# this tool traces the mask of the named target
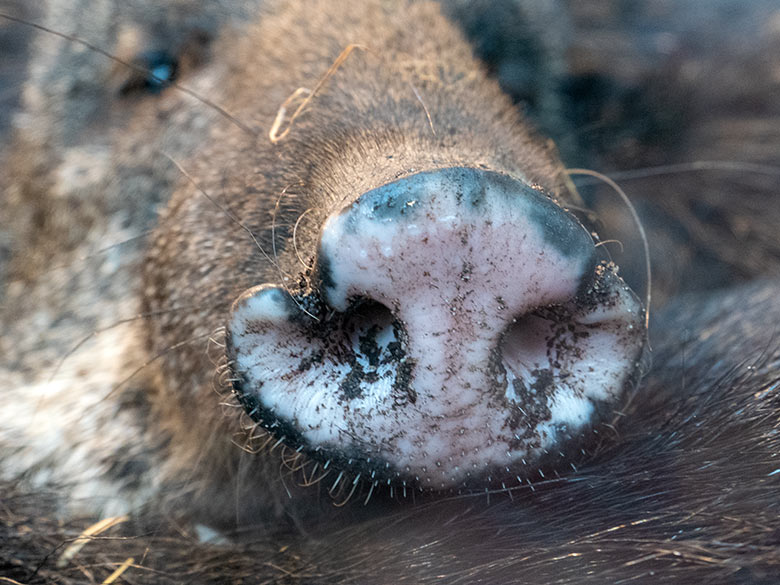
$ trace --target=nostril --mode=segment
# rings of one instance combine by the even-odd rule
[[[340,328],[345,351],[343,361],[349,364],[351,368],[350,372],[343,384],[343,395],[349,400],[360,396],[364,387],[374,385],[384,380],[388,385],[393,382],[398,365],[406,360],[407,352],[404,341],[404,332],[402,323],[393,316],[389,308],[380,303],[370,300],[358,300],[341,316],[342,322]]]
[[[591,335],[586,327],[575,322],[571,313],[563,307],[557,306],[537,310],[529,314],[514,319],[504,335],[500,345],[500,353],[506,373],[506,399],[522,413],[529,428],[534,427],[542,421],[551,419],[555,403],[566,399],[571,409],[576,393],[573,388],[582,384],[582,369],[589,360],[586,341]],[[580,427],[587,423],[593,407],[589,400],[581,400],[576,412],[570,412],[567,421],[557,421],[559,427]],[[564,398],[567,389],[569,396]]]
[[[529,384],[531,372],[547,368],[553,339],[552,331],[559,322],[553,318],[553,312],[544,317],[534,313],[514,319],[503,338],[500,347],[503,362],[507,371],[511,386],[515,380],[521,383]]]
[[[389,309],[382,304],[374,301],[366,300],[355,303],[343,316],[343,331],[349,340],[352,350],[360,361],[371,367],[377,367],[381,362],[386,361],[395,347],[401,344],[396,330],[400,325],[393,317]]]

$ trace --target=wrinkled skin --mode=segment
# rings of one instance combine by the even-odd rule
[[[391,71],[400,89],[384,104],[349,101],[375,72],[379,57],[356,49],[310,111],[276,147],[265,133],[283,101],[299,86],[312,86],[348,42],[382,45],[387,25],[354,7],[355,28],[339,27],[329,10],[308,10],[303,20],[284,8],[259,35],[249,16],[226,2],[205,13],[181,2],[179,13],[126,8],[119,15],[79,12],[82,28],[68,27],[70,8],[48,14],[47,26],[77,33],[124,60],[161,46],[179,58],[178,81],[225,109],[257,136],[180,91],[144,92],[144,76],[48,33],[37,38],[17,129],[4,153],[3,243],[2,435],[4,492],[11,509],[0,547],[3,570],[21,582],[101,580],[128,557],[156,572],[131,567],[126,574],[140,582],[214,581],[330,583],[465,582],[511,583],[698,582],[772,583],[780,567],[778,508],[778,415],[777,268],[777,132],[776,24],[758,1],[736,17],[727,6],[702,29],[695,9],[626,7],[594,15],[574,5],[552,25],[527,8],[519,46],[506,41],[511,3],[497,4],[491,26],[480,26],[484,6],[448,5],[500,81],[557,142],[564,161],[609,170],[694,160],[726,161],[697,172],[669,169],[649,178],[624,180],[649,230],[658,311],[651,314],[652,370],[614,408],[618,415],[596,424],[584,453],[548,467],[520,488],[419,494],[404,499],[364,484],[343,508],[348,490],[329,497],[330,480],[311,488],[281,464],[266,437],[231,397],[222,339],[232,303],[248,288],[290,276],[303,293],[318,288],[318,231],[332,210],[397,177],[398,169],[484,164],[520,173],[565,204],[574,205],[555,153],[515,118],[513,107],[485,82],[475,83],[493,105],[475,104],[469,87],[454,96],[467,106],[451,109],[414,62]],[[620,238],[627,250],[605,244],[640,297],[644,286],[636,229],[609,194],[584,185],[579,191],[597,212],[601,239]],[[107,534],[144,535],[139,541],[91,543],[63,570],[44,556],[97,518],[130,512],[134,520]],[[421,59],[448,46],[452,79],[475,65],[447,45],[449,30],[434,23],[435,35],[412,44]],[[192,543],[205,525],[240,533],[227,543]],[[367,143],[356,129],[391,121],[403,130]],[[435,154],[436,162],[419,159],[451,126],[458,139]],[[62,531],[55,518],[66,518],[65,536],[29,538],[25,523],[41,534]],[[248,231],[279,264],[263,266]],[[503,123],[481,135],[495,103]],[[170,538],[169,521],[183,527],[187,538]],[[406,82],[408,71],[432,121]],[[353,195],[337,193],[346,176]],[[388,164],[383,148],[397,148]],[[305,32],[289,23],[309,22]]]

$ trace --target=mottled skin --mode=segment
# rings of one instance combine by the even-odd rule
[[[185,54],[181,81],[226,109],[257,133],[248,133],[181,92],[115,97],[129,75],[127,69],[55,36],[41,35],[7,169],[1,178],[4,252],[0,362],[4,390],[0,443],[4,476],[31,493],[61,485],[55,513],[107,515],[145,507],[157,519],[161,509],[185,520],[219,525],[260,524],[259,532],[283,533],[226,554],[209,547],[187,563],[190,544],[156,543],[154,565],[167,571],[190,570],[216,582],[244,577],[295,582],[434,582],[441,574],[449,582],[687,582],[771,583],[778,569],[777,504],[777,285],[769,284],[718,296],[680,301],[657,323],[655,367],[602,453],[577,474],[512,495],[437,502],[423,508],[393,507],[388,516],[373,506],[334,511],[329,498],[281,479],[278,454],[244,454],[237,408],[219,408],[213,381],[220,346],[208,343],[234,296],[258,281],[289,279],[297,287],[302,267],[291,244],[291,226],[307,211],[295,235],[299,254],[307,261],[314,251],[316,227],[327,213],[362,190],[414,169],[466,163],[513,169],[564,198],[562,167],[546,142],[529,136],[510,103],[482,73],[455,29],[437,19],[435,6],[416,6],[396,38],[365,2],[348,9],[291,8],[247,26],[231,2],[213,3],[213,13],[203,15],[182,1],[169,13],[76,11],[55,5],[45,21],[52,28],[71,31],[69,16],[96,35],[89,40],[126,59],[158,42]],[[664,179],[663,187],[705,201],[733,223],[727,233],[750,248],[737,255],[721,236],[720,286],[738,278],[777,273],[773,228],[778,204],[761,194],[777,192],[777,175],[747,172],[725,184],[746,197],[707,199],[696,180]],[[280,104],[298,87],[312,87],[347,44],[365,43],[372,51],[355,50],[281,142],[273,146],[266,135]],[[197,66],[200,51],[183,41],[194,28],[216,36],[219,27],[237,26],[209,47],[205,66]],[[694,157],[713,151],[731,159],[741,157],[700,131],[687,140]],[[283,273],[269,264],[227,210],[249,227],[267,253],[278,256]],[[685,210],[675,216],[681,224],[719,228],[723,223]],[[702,248],[670,245],[666,249],[685,250],[683,266],[701,266]],[[319,521],[318,529],[286,532],[283,519]],[[11,533],[10,559],[38,546]],[[458,47],[443,71],[429,66],[431,56]],[[751,160],[777,163],[769,132],[768,147],[759,147]],[[651,184],[645,190],[674,212],[681,199],[659,197],[660,188]],[[137,23],[142,35],[122,34],[103,23]],[[275,19],[306,24],[282,35]],[[59,363],[80,339],[96,330],[100,333]],[[136,578],[165,582],[166,575],[138,573]],[[178,186],[160,220],[154,213]],[[663,273],[680,258],[666,253]],[[119,549],[109,560],[125,560],[128,549]],[[142,312],[146,317],[102,330]],[[106,253],[97,250],[139,236]],[[705,111],[715,98],[690,106]],[[771,104],[759,112],[770,119],[775,114]],[[439,84],[456,80],[446,95]],[[28,581],[33,570],[12,575]],[[775,88],[765,75],[760,87]],[[756,267],[750,255],[766,259]],[[162,152],[182,164],[182,172]]]

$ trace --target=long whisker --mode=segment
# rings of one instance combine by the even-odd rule
[[[181,164],[172,157],[166,153],[161,153],[167,158],[177,167],[180,172],[200,194],[208,200],[226,216],[249,235],[256,247],[267,261],[275,266],[275,260],[265,251],[260,243],[251,229],[247,226],[230,210],[221,204],[204,190],[191,175],[183,168]]]
[[[250,228],[246,225],[230,210],[217,201],[198,185],[194,178],[175,160],[170,156],[165,153],[161,153],[165,156],[177,167],[182,174],[193,186],[201,194],[213,204],[231,220],[248,234],[257,248],[268,262],[278,270],[281,277],[284,277],[283,273],[275,258],[272,258],[263,248]],[[308,311],[301,305],[292,293],[288,289],[288,293],[295,304],[303,313],[315,320],[319,322],[319,318]]]
[[[292,238],[294,250],[300,264],[305,268],[310,268],[303,259],[300,254],[297,244],[297,233],[300,223],[305,215],[310,212],[314,210],[314,208],[309,208],[299,215],[294,226],[293,231]]]
[[[609,176],[616,181],[626,181],[637,180],[657,176],[705,171],[743,172],[773,176],[780,176],[780,166],[736,161],[710,161],[702,160],[629,170],[610,172]],[[580,184],[594,184],[603,180],[594,175],[592,180],[585,179],[580,181]]]
[[[82,338],[63,355],[55,367],[47,382],[51,382],[59,372],[64,363],[89,340],[100,335],[100,334],[110,330],[123,324],[130,323],[135,321],[185,310],[191,310],[196,311],[204,306],[197,306],[179,307],[143,313],[140,313],[132,317],[121,319],[109,325],[94,330],[89,334]]]
[[[111,391],[102,398],[100,402],[106,401],[131,380],[146,368],[169,353],[195,342],[210,338],[211,332],[178,342],[166,348],[147,360],[128,375],[112,387]]]
[[[651,276],[651,265],[648,239],[642,223],[635,208],[622,188],[611,178],[596,171],[588,169],[577,168],[573,168],[566,171],[570,175],[587,175],[595,178],[609,185],[617,194],[622,200],[628,209],[637,228],[643,245],[645,259],[646,279],[645,323],[646,330],[649,326],[651,295]]]

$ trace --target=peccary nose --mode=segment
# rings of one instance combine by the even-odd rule
[[[634,370],[644,342],[641,305],[608,264],[598,264],[593,239],[577,220],[543,194],[517,179],[498,173],[464,168],[451,168],[411,175],[368,192],[324,223],[318,253],[319,289],[296,300],[278,286],[264,285],[247,291],[234,304],[228,331],[228,353],[233,365],[236,392],[252,416],[291,446],[379,481],[398,480],[436,489],[473,485],[489,475],[524,478],[549,451],[562,452],[614,407]],[[312,319],[300,306],[319,309],[319,320]]]

